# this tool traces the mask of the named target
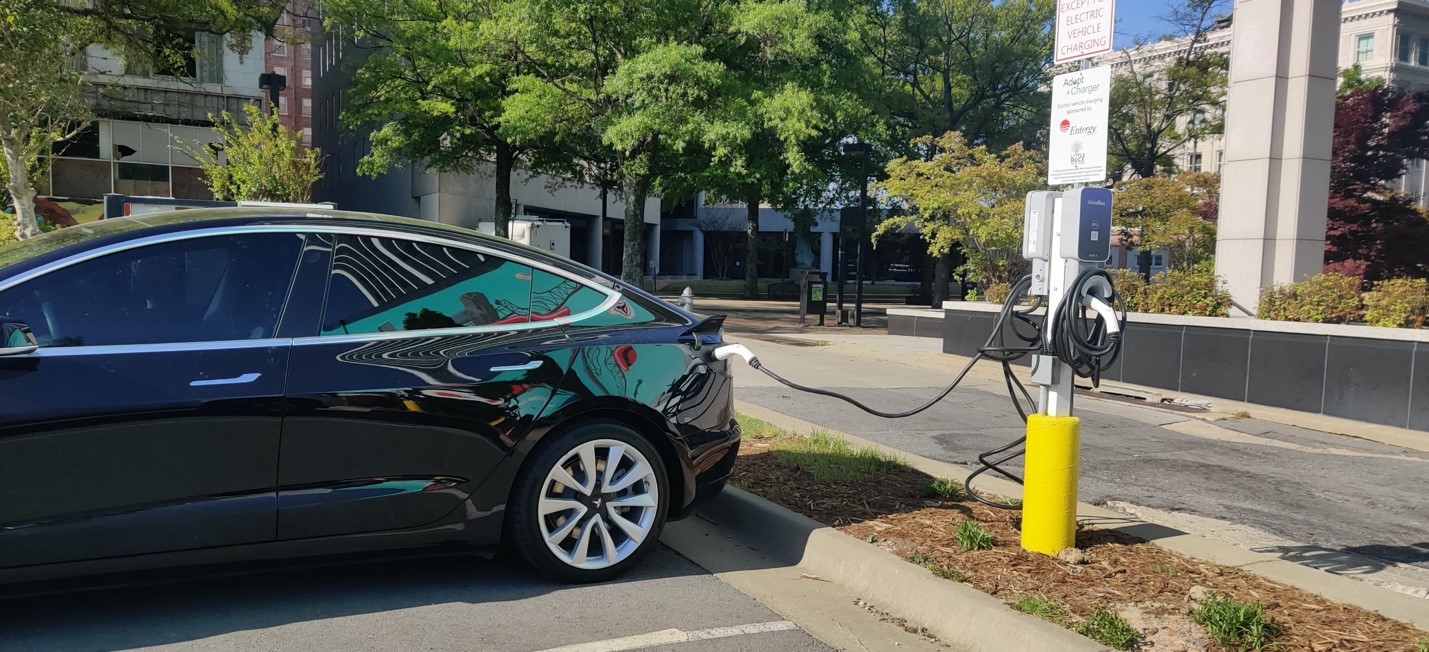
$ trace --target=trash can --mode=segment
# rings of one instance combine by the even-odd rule
[[[800,306],[800,323],[805,325],[807,316],[812,313],[818,315],[818,324],[821,326],[825,325],[825,315],[827,307],[827,273],[820,271],[807,271],[801,281]]]

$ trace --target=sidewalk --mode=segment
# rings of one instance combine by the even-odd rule
[[[1081,500],[1250,550],[1421,598],[1429,597],[1429,511],[1421,480],[1429,474],[1429,453],[1251,419],[1211,423],[1185,414],[1080,396],[1076,408],[1083,418]],[[739,363],[736,396],[743,402],[929,458],[966,467],[974,463],[976,455],[1021,436],[1023,427],[1005,393],[998,365],[983,362],[946,401],[915,417],[894,421],[871,417],[837,400],[798,393]],[[884,335],[875,332],[826,329],[810,333],[742,332],[732,326],[727,339],[747,343],[767,366],[794,381],[842,390],[885,410],[918,406],[949,381],[966,359],[942,354],[938,340]]]

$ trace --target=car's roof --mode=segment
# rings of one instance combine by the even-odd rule
[[[318,224],[375,228],[398,232],[419,233],[479,244],[521,255],[568,266],[573,264],[611,282],[615,279],[566,259],[558,259],[549,252],[456,226],[421,220],[379,214],[321,209],[314,210],[277,207],[238,207],[177,210],[111,218],[57,230],[23,241],[0,247],[0,277],[92,248],[152,235],[213,228],[270,225],[303,225]]]

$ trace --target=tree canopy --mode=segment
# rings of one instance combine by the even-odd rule
[[[1429,219],[1410,196],[1395,191],[1392,186],[1405,172],[1408,160],[1429,158],[1429,94],[1400,92],[1385,85],[1366,85],[1339,95],[1336,107],[1326,240],[1326,269],[1373,281],[1400,276],[1429,277],[1424,252],[1429,250]]]
[[[1144,252],[1167,248],[1169,255],[1168,266],[1179,269],[1190,268],[1214,256],[1216,223],[1207,215],[1206,204],[1214,201],[1218,193],[1219,175],[1211,173],[1185,173],[1175,176],[1160,176],[1127,180],[1115,184],[1114,221],[1116,230],[1127,246],[1140,248]],[[1150,275],[1149,258],[1142,256],[1142,275]]]
[[[1024,148],[1019,142],[998,153],[983,145],[973,145],[960,133],[950,132],[938,138],[923,137],[912,142],[912,149],[926,154],[897,158],[888,165],[888,178],[878,185],[895,203],[907,208],[886,218],[876,229],[875,237],[911,226],[917,228],[929,244],[930,255],[944,255],[956,244],[963,244],[968,255],[967,270],[985,284],[1014,282],[1025,273],[1026,263],[1021,256],[1023,204],[1027,192],[1044,186],[1045,162],[1039,154]]]
[[[317,148],[302,148],[300,135],[286,128],[276,113],[265,113],[254,104],[244,106],[244,125],[226,112],[209,118],[223,143],[218,148],[204,143],[184,143],[180,144],[202,167],[205,181],[216,199],[235,201],[261,201],[305,203],[311,201],[311,186],[323,177],[319,166],[320,152]]]

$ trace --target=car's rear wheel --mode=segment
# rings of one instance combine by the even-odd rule
[[[602,581],[614,578],[636,564],[655,545],[666,519],[668,495],[667,471],[650,441],[628,426],[614,421],[593,421],[565,431],[539,448],[515,485],[512,503],[512,532],[517,549],[528,562],[557,579],[574,582]]]

